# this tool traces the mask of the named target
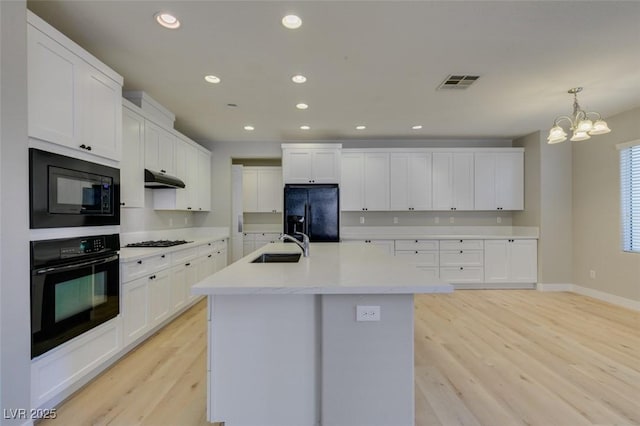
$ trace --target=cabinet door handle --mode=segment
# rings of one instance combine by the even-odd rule
[[[81,144],[79,147],[82,149],[86,149],[86,145],[85,144]]]
[[[87,149],[89,151],[93,150],[92,149],[92,147],[91,146],[87,146],[86,150]]]
[[[161,258],[165,258],[167,256],[165,255],[161,255]]]
[[[187,207],[187,210],[192,210],[192,207]]]
[[[418,240],[415,240],[415,243],[418,243]]]
[[[463,250],[458,251],[460,252],[461,255],[463,252]]]
[[[125,206],[125,202],[121,202],[120,204],[121,206]]]
[[[210,254],[206,257],[211,258],[212,256],[212,254]]]
[[[162,169],[159,171],[162,173],[166,173],[166,170]]]
[[[191,265],[191,263],[186,263],[185,266],[187,267]]]
[[[462,270],[465,268],[461,267],[458,269]]]
[[[420,252],[416,251],[415,250],[415,254],[418,254]]]
[[[137,263],[138,264],[142,264],[143,263],[142,260],[138,260]]]

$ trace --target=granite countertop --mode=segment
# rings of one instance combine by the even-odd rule
[[[405,239],[503,239],[507,238],[512,239],[538,239],[539,232],[537,227],[488,226],[479,227],[473,226],[422,226],[418,227],[414,226],[376,226],[362,227],[352,226],[341,228],[341,237],[343,240],[364,239],[400,240]]]
[[[310,257],[301,257],[298,263],[250,263],[262,253],[289,253],[300,252],[300,248],[290,243],[271,243],[201,281],[192,287],[192,293],[200,295],[301,294],[403,294],[426,293],[449,293],[453,291],[453,286],[438,279],[428,278],[418,269],[408,264],[406,259],[389,255],[378,247],[365,244],[310,243]]]

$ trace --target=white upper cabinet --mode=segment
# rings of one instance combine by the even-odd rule
[[[524,206],[523,184],[524,186],[523,151],[517,152],[491,152],[475,154],[475,210],[522,210]]]
[[[197,185],[197,211],[211,211],[211,155],[210,151],[202,149],[197,149],[198,172]]]
[[[341,201],[341,211],[382,211],[389,210],[389,154],[384,152],[346,151],[342,154]]]
[[[116,161],[121,159],[122,123],[122,106],[121,102],[122,78],[95,58],[31,12],[28,12],[27,46],[28,54],[28,133],[30,137],[64,146]]]
[[[432,210],[432,154],[415,152],[413,153],[403,153],[390,153],[390,209],[396,211],[410,210],[408,211],[428,210]]]
[[[433,210],[474,210],[474,156],[473,152],[465,152],[455,153],[451,152],[445,153],[435,152],[433,156]]]
[[[340,183],[341,157],[341,144],[310,144],[307,147],[302,144],[283,144],[283,177],[284,183],[300,184],[311,183]]]
[[[176,136],[168,130],[161,127],[149,120],[145,120],[145,168],[153,171],[175,176],[175,155]],[[185,178],[181,176],[176,176],[181,179]]]
[[[145,125],[144,118],[140,115],[129,109],[124,106],[122,123],[123,131],[122,141],[123,145],[122,150],[123,154],[120,166],[121,174],[121,207],[144,207],[144,135]]]
[[[273,213],[282,211],[283,203],[283,194],[282,171],[281,167],[250,167],[243,167],[243,208],[244,212],[266,212]]]

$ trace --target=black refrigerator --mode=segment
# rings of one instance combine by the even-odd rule
[[[308,235],[311,242],[339,242],[339,218],[340,214],[339,199],[339,189],[337,184],[320,184],[306,185],[286,184],[284,190],[284,207],[283,224],[284,232],[301,240],[300,236],[295,235],[296,232],[302,232]]]

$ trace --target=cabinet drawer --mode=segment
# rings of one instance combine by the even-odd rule
[[[126,262],[121,264],[121,282],[127,282],[141,277],[151,273],[168,267],[171,261],[171,258],[170,254],[163,254],[150,257],[137,259],[132,261]]]
[[[482,283],[484,272],[482,267],[440,267],[440,279],[450,283]]]
[[[483,255],[483,251],[479,250],[468,250],[444,251],[440,250],[440,266],[484,266]]]
[[[439,277],[439,268],[435,267],[431,267],[419,265],[420,266],[416,266],[423,274],[423,276],[427,279],[438,279]]]
[[[438,240],[396,240],[395,243],[396,250],[438,250]]]
[[[461,239],[459,240],[440,240],[440,250],[482,250],[484,246],[483,240],[467,240]]]
[[[194,259],[197,255],[197,248],[193,247],[195,248],[186,249],[174,252],[173,255],[173,263],[174,265],[189,261]]]
[[[405,250],[395,251],[396,256],[401,256],[406,259],[409,263],[416,265],[438,267],[439,265],[439,253],[436,251],[421,251],[417,250],[411,251]]]
[[[215,251],[217,251],[217,247],[216,246],[217,242],[210,242],[203,245],[197,247],[198,253],[198,257],[204,256],[209,254]]]

